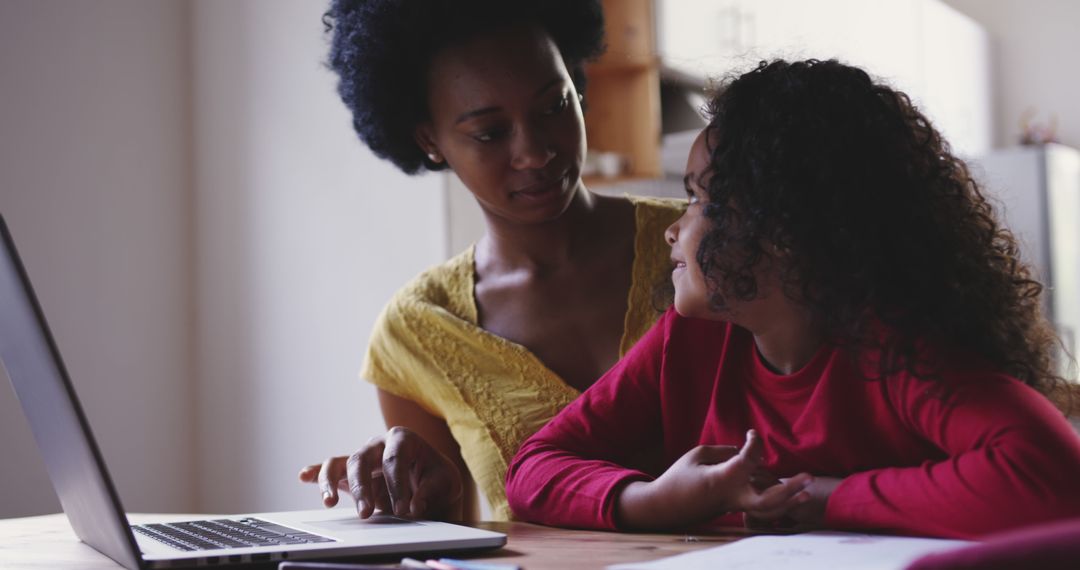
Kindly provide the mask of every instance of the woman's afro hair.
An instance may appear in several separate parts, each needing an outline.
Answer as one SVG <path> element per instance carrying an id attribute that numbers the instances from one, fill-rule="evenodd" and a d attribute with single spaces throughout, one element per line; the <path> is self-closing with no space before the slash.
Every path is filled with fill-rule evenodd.
<path id="1" fill-rule="evenodd" d="M 603 12 L 598 0 L 334 0 L 322 19 L 331 37 L 328 65 L 339 77 L 338 92 L 352 114 L 354 127 L 361 139 L 377 156 L 388 159 L 406 173 L 413 174 L 421 169 L 438 170 L 446 166 L 428 159 L 413 139 L 414 127 L 427 118 L 426 74 L 429 63 L 435 54 L 446 45 L 501 27 L 512 25 L 536 25 L 546 31 L 558 48 L 567 65 L 579 93 L 585 92 L 584 63 L 603 52 Z"/>

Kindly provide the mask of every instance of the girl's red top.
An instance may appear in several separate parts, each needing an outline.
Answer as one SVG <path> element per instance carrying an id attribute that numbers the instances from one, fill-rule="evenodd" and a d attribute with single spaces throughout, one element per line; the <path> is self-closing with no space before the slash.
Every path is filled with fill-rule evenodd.
<path id="1" fill-rule="evenodd" d="M 1080 514 L 1080 439 L 1061 413 L 1045 397 L 1013 378 L 972 362 L 955 362 L 936 380 L 921 380 L 904 373 L 869 381 L 846 351 L 824 345 L 807 365 L 792 375 L 773 374 L 761 361 L 751 333 L 731 323 L 684 318 L 670 309 L 616 366 L 521 447 L 507 473 L 507 496 L 518 519 L 568 527 L 616 529 L 615 497 L 629 481 L 654 479 L 686 452 L 701 444 L 743 446 L 747 429 L 756 429 L 764 440 L 764 468 L 781 478 L 802 472 L 845 479 L 828 500 L 825 523 L 829 528 L 891 531 L 895 533 L 967 538 L 1015 527 Z"/>

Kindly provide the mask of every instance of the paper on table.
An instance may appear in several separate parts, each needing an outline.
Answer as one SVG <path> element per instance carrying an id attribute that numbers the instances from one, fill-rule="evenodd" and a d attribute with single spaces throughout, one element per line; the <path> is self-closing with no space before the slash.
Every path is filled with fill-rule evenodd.
<path id="1" fill-rule="evenodd" d="M 835 532 L 816 532 L 803 534 L 782 536 L 758 536 L 740 540 L 730 544 L 648 562 L 611 565 L 607 570 L 692 570 L 696 569 L 753 570 L 780 569 L 819 570 L 900 570 L 922 555 L 970 545 L 968 541 L 901 537 Z"/>

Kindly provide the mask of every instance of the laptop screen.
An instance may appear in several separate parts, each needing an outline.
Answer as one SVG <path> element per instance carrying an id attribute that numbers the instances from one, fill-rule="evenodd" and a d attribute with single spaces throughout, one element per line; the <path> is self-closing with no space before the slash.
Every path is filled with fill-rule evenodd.
<path id="1" fill-rule="evenodd" d="M 81 540 L 128 568 L 139 568 L 141 558 L 113 485 L 76 396 L 4 220 L 0 216 L 0 229 L 4 244 L 0 259 L 0 357 L 35 438 L 54 488 L 75 532 Z"/>

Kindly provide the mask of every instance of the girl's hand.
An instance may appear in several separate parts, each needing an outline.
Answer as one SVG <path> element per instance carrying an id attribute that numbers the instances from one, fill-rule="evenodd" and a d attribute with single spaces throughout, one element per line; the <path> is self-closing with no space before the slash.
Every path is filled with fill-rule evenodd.
<path id="1" fill-rule="evenodd" d="M 760 491 L 753 484 L 754 474 L 760 471 L 762 444 L 755 431 L 751 430 L 747 434 L 747 441 L 741 450 L 732 446 L 700 446 L 688 452 L 677 461 L 659 478 L 651 482 L 634 482 L 627 485 L 617 499 L 616 514 L 620 524 L 628 528 L 669 528 L 708 520 L 729 512 L 747 511 L 762 512 L 786 511 L 810 499 L 803 489 L 813 480 L 810 475 L 803 473 Z"/>
<path id="2" fill-rule="evenodd" d="M 839 478 L 825 477 L 815 477 L 805 491 L 809 497 L 808 501 L 786 508 L 758 511 L 747 511 L 745 519 L 745 523 L 748 528 L 770 529 L 812 530 L 824 527 L 825 510 L 830 496 L 843 480 Z M 770 484 L 777 485 L 782 485 L 786 480 L 774 478 Z M 765 481 L 769 475 L 765 474 L 759 474 L 758 481 Z"/>
<path id="3" fill-rule="evenodd" d="M 324 506 L 331 507 L 338 503 L 338 490 L 350 492 L 356 504 L 360 518 L 369 518 L 376 509 L 398 515 L 419 518 L 455 518 L 453 511 L 460 508 L 463 488 L 461 474 L 453 463 L 433 448 L 422 438 L 407 428 L 393 427 L 385 435 L 375 437 L 350 456 L 338 456 L 327 459 L 324 463 L 311 465 L 300 471 L 300 481 L 319 484 Z"/>

